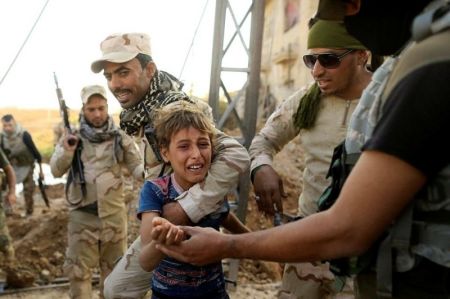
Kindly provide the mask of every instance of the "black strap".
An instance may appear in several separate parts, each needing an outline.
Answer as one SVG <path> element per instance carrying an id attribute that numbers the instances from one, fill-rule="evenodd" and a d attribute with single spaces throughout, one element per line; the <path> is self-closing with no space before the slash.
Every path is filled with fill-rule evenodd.
<path id="1" fill-rule="evenodd" d="M 398 219 L 392 227 L 386 238 L 380 244 L 376 263 L 377 283 L 377 293 L 380 297 L 384 297 L 388 298 L 392 297 L 393 287 L 393 282 L 394 254 L 393 250 L 404 251 L 410 247 L 411 241 L 411 235 L 413 220 L 413 213 L 415 201 L 412 201 Z"/>

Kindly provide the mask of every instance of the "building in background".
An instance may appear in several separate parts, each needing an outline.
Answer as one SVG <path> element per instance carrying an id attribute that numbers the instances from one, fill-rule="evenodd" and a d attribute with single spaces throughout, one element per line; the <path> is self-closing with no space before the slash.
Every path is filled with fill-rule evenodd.
<path id="1" fill-rule="evenodd" d="M 308 31 L 308 22 L 314 15 L 317 9 L 318 4 L 318 0 L 266 0 L 265 5 L 265 14 L 263 40 L 261 64 L 261 86 L 259 111 L 258 112 L 259 119 L 268 117 L 278 103 L 293 93 L 293 92 L 311 81 L 310 70 L 305 67 L 302 60 L 302 56 L 306 53 L 306 46 Z"/>

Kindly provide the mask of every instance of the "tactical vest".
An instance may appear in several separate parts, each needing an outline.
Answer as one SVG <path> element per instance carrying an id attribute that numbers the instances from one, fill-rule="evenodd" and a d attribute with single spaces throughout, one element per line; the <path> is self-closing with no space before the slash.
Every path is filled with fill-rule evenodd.
<path id="1" fill-rule="evenodd" d="M 26 166 L 33 165 L 35 160 L 32 153 L 28 148 L 23 140 L 25 130 L 19 128 L 18 132 L 10 136 L 6 135 L 5 133 L 1 133 L 1 145 L 5 153 L 12 164 L 18 166 Z"/>
<path id="2" fill-rule="evenodd" d="M 381 297 L 391 297 L 394 288 L 392 279 L 394 271 L 405 272 L 414 268 L 419 260 L 423 257 L 439 265 L 449 268 L 450 252 L 450 182 L 450 165 L 448 165 L 431 181 L 427 184 L 385 234 L 367 254 L 357 258 L 336 260 L 331 262 L 332 268 L 337 275 L 357 274 L 369 267 L 375 267 L 377 275 L 377 295 Z M 397 57 L 389 58 L 373 75 L 372 81 L 364 91 L 359 104 L 352 116 L 346 140 L 335 149 L 328 175 L 332 177 L 332 184 L 325 191 L 319 201 L 319 209 L 324 210 L 330 207 L 337 198 L 345 180 L 359 157 L 363 145 L 372 135 L 375 127 L 382 115 L 382 109 L 389 94 L 396 85 L 411 72 L 421 67 L 437 62 L 450 60 L 450 4 L 448 0 L 433 1 L 423 13 L 415 18 L 412 29 L 413 40 L 403 52 Z M 372 298 L 370 294 L 361 293 L 362 298 Z"/>

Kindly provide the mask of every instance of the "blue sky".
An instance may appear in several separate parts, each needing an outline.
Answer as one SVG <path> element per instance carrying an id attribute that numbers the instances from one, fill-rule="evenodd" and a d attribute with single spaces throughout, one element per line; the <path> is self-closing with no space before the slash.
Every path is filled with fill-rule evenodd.
<path id="1" fill-rule="evenodd" d="M 58 108 L 52 72 L 56 72 L 68 106 L 76 108 L 81 106 L 79 92 L 84 85 L 93 84 L 106 84 L 102 74 L 93 74 L 90 70 L 90 63 L 100 56 L 99 43 L 111 33 L 124 32 L 146 32 L 151 36 L 153 57 L 160 69 L 167 71 L 178 77 L 203 10 L 207 3 L 205 14 L 198 31 L 196 39 L 181 78 L 185 83 L 185 90 L 192 90 L 195 95 L 201 96 L 208 93 L 214 22 L 215 0 L 71 0 L 50 0 L 37 26 L 8 75 L 0 86 L 0 107 L 46 108 Z M 0 58 L 0 76 L 2 77 L 19 49 L 40 12 L 46 0 L 0 0 L 0 31 L 2 38 L 2 48 Z M 118 110 L 119 106 L 111 95 L 110 107 L 113 111 Z M 238 0 L 234 3 L 249 1 Z"/>

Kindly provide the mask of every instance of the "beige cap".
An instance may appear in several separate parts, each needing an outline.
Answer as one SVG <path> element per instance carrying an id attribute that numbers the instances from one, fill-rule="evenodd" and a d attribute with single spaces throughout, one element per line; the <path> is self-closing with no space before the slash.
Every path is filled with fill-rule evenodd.
<path id="1" fill-rule="evenodd" d="M 82 103 L 85 104 L 87 103 L 89 99 L 92 95 L 97 94 L 101 96 L 106 100 L 107 98 L 106 91 L 104 87 L 99 85 L 88 85 L 90 86 L 85 86 L 81 91 L 81 95 Z"/>
<path id="2" fill-rule="evenodd" d="M 95 73 L 99 73 L 103 69 L 105 61 L 116 63 L 121 63 L 126 62 L 134 58 L 140 53 L 151 56 L 150 37 L 144 33 L 120 33 L 108 36 L 105 40 L 101 42 L 100 46 L 103 56 L 91 64 L 91 70 Z"/>

